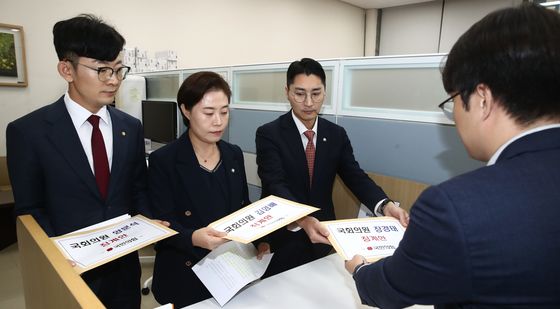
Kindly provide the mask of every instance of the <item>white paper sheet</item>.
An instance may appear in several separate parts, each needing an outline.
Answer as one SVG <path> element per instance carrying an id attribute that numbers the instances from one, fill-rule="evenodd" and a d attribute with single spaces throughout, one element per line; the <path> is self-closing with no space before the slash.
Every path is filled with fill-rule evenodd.
<path id="1" fill-rule="evenodd" d="M 263 275 L 271 260 L 273 254 L 265 254 L 261 260 L 257 260 L 256 256 L 257 251 L 253 244 L 244 244 L 233 241 L 229 241 L 211 252 L 192 268 L 194 272 L 221 306 L 225 304 L 239 292 L 244 287 L 248 284 L 258 279 Z"/>
<path id="2" fill-rule="evenodd" d="M 72 232 L 65 235 L 69 235 L 75 233 L 79 233 L 93 230 L 112 225 L 117 223 L 128 219 L 132 217 L 128 214 L 125 214 L 120 216 L 104 221 L 98 223 L 78 230 Z"/>

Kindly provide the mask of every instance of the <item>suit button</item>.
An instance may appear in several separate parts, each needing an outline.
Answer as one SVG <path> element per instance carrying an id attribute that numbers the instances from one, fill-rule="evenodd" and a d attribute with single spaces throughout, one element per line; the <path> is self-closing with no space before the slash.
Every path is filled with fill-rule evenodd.
<path id="1" fill-rule="evenodd" d="M 192 262 L 190 261 L 186 261 L 185 265 L 188 267 L 191 267 L 192 266 Z"/>
<path id="2" fill-rule="evenodd" d="M 192 214 L 192 212 L 188 210 L 186 211 L 185 212 L 185 216 L 191 216 Z"/>

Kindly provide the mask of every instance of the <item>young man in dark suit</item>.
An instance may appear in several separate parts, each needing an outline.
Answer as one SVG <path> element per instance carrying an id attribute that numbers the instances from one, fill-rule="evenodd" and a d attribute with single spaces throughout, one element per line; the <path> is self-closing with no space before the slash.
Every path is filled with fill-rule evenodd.
<path id="1" fill-rule="evenodd" d="M 369 265 L 359 255 L 346 263 L 346 269 L 353 274 L 360 297 L 364 303 L 381 308 L 401 308 L 416 304 L 434 304 L 438 308 L 560 308 L 560 228 L 557 219 L 560 215 L 560 111 L 560 14 L 535 4 L 527 3 L 515 8 L 508 8 L 491 13 L 475 24 L 455 43 L 448 56 L 442 72 L 443 85 L 451 97 L 439 106 L 455 120 L 458 132 L 470 156 L 475 159 L 488 162 L 487 166 L 459 176 L 425 190 L 413 206 L 409 226 L 394 255 Z"/>
<path id="2" fill-rule="evenodd" d="M 81 15 L 74 18 L 57 22 L 53 29 L 54 43 L 59 60 L 57 67 L 59 73 L 68 83 L 67 93 L 56 101 L 10 123 L 7 128 L 7 156 L 9 173 L 14 192 L 16 215 L 32 214 L 49 236 L 58 236 L 127 213 L 148 215 L 146 167 L 142 126 L 138 120 L 110 106 L 120 85 L 130 68 L 123 65 L 121 53 L 125 40 L 115 29 L 94 16 Z M 140 277 L 141 271 L 138 256 L 136 252 L 84 273 L 83 278 L 107 308 L 140 308 Z"/>
<path id="3" fill-rule="evenodd" d="M 344 128 L 318 116 L 325 97 L 325 72 L 318 62 L 309 58 L 304 58 L 290 64 L 287 73 L 286 95 L 292 110 L 277 119 L 258 128 L 256 134 L 256 141 L 258 173 L 262 183 L 262 197 L 274 195 L 320 208 L 320 210 L 299 220 L 287 229 L 282 229 L 269 236 L 271 248 L 275 254 L 265 276 L 271 275 L 297 266 L 327 255 L 332 248 L 327 238 L 328 232 L 318 221 L 334 220 L 335 216 L 332 198 L 333 185 L 337 174 L 362 203 L 379 216 L 388 215 L 399 219 L 406 227 L 408 214 L 391 201 L 387 196 L 360 167 L 353 154 L 352 146 Z"/>

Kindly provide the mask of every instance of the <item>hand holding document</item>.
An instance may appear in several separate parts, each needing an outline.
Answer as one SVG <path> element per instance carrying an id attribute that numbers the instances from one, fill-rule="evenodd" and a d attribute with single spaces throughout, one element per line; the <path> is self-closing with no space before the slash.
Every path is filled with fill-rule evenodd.
<path id="1" fill-rule="evenodd" d="M 261 260 L 256 259 L 257 251 L 251 243 L 247 244 L 243 244 L 236 242 L 227 242 L 211 252 L 192 268 L 194 272 L 222 307 L 227 302 L 244 287 L 251 282 L 255 281 L 263 275 L 271 260 L 273 254 L 265 254 Z"/>
<path id="2" fill-rule="evenodd" d="M 74 269 L 81 273 L 99 266 L 165 238 L 175 235 L 177 232 L 170 229 L 140 215 L 139 215 L 107 225 L 99 225 L 94 229 L 84 229 L 68 234 L 51 238 L 55 244 L 67 259 L 74 261 L 76 265 Z"/>
<path id="3" fill-rule="evenodd" d="M 237 241 L 245 244 L 249 243 L 297 220 L 319 209 L 317 208 L 287 200 L 272 195 L 255 202 L 217 221 L 213 222 L 209 226 L 219 231 L 223 231 L 228 233 L 225 238 Z"/>
<path id="4" fill-rule="evenodd" d="M 392 255 L 398 246 L 404 234 L 405 229 L 396 218 L 389 217 L 377 217 L 373 218 L 367 218 L 344 220 L 326 221 L 322 222 L 328 229 L 330 233 L 328 238 L 338 254 L 342 256 L 345 260 L 351 260 L 353 256 L 357 254 L 363 256 L 369 262 L 373 262 L 381 258 Z"/>

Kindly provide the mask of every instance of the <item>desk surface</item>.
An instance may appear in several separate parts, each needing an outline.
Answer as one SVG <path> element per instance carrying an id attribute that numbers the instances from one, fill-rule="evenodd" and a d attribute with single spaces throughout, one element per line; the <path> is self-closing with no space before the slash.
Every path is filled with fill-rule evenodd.
<path id="1" fill-rule="evenodd" d="M 240 292 L 223 307 L 224 309 L 270 308 L 372 308 L 361 304 L 353 280 L 344 268 L 342 258 L 336 254 L 332 254 L 326 257 L 279 274 L 256 282 Z M 186 307 L 190 309 L 221 308 L 215 299 L 211 298 Z M 431 306 L 424 306 L 416 305 L 409 308 L 434 308 Z"/>

